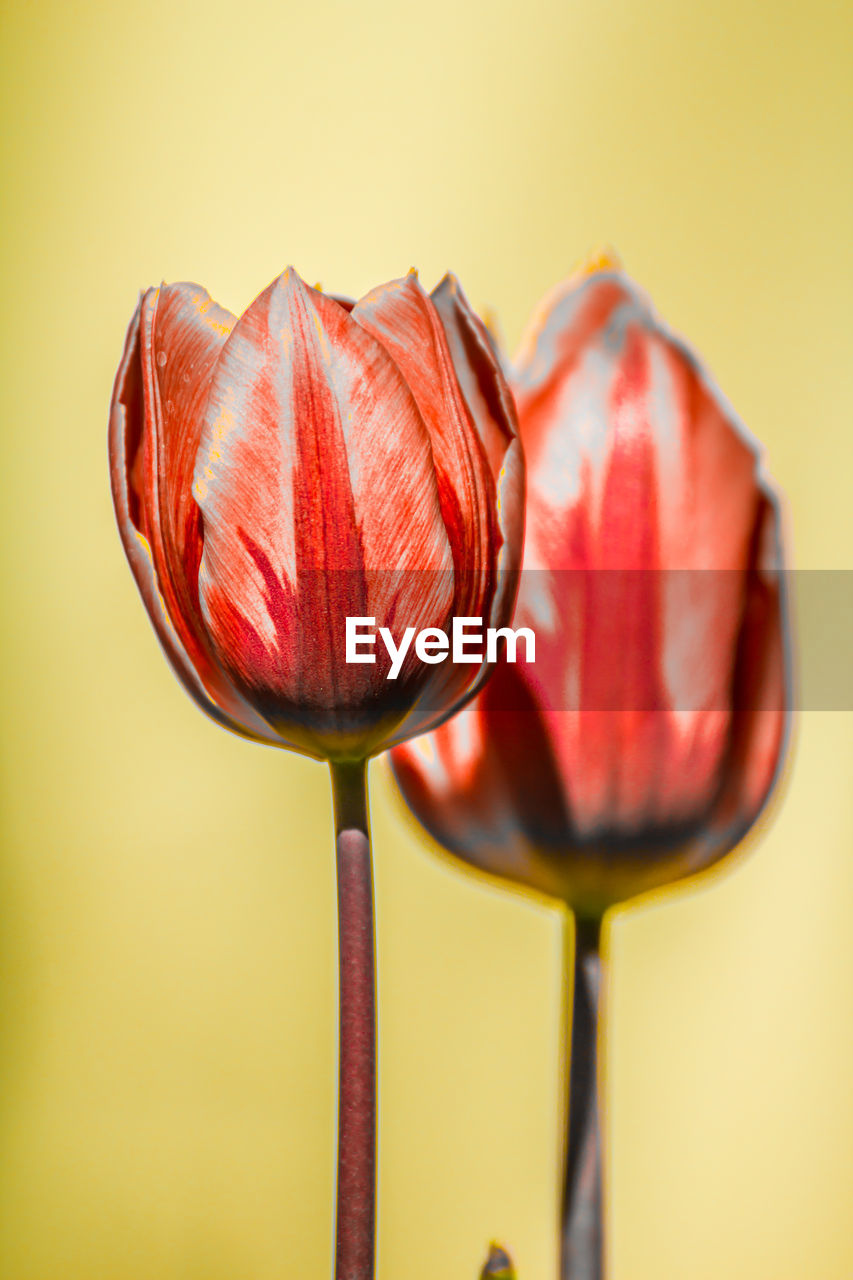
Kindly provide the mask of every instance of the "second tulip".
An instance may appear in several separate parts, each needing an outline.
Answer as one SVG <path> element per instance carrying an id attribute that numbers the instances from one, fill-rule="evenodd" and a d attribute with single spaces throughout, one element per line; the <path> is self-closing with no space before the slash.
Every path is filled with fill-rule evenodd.
<path id="1" fill-rule="evenodd" d="M 776 777 L 788 722 L 786 609 L 778 507 L 756 447 L 693 353 L 664 327 L 641 292 L 618 270 L 603 270 L 567 282 L 546 299 L 523 345 L 513 382 L 528 470 L 526 537 L 522 578 L 514 624 L 529 627 L 536 635 L 535 660 L 502 665 L 476 701 L 437 731 L 393 751 L 396 779 L 415 814 L 445 848 L 477 867 L 560 898 L 576 912 L 571 1081 L 563 1218 L 562 1273 L 569 1280 L 601 1280 L 604 1243 L 596 1073 L 600 981 L 599 932 L 603 913 L 614 904 L 708 866 L 732 850 L 756 819 Z"/>
<path id="2" fill-rule="evenodd" d="M 536 632 L 535 660 L 502 665 L 476 701 L 435 733 L 400 747 L 392 755 L 397 780 L 416 815 L 447 849 L 482 868 L 564 899 L 582 919 L 597 920 L 608 906 L 707 866 L 732 849 L 756 818 L 775 778 L 787 722 L 787 633 L 778 506 L 757 449 L 692 353 L 663 326 L 640 291 L 621 272 L 603 271 L 555 291 L 535 318 L 518 360 L 513 383 L 528 474 L 524 565 L 514 623 Z"/>

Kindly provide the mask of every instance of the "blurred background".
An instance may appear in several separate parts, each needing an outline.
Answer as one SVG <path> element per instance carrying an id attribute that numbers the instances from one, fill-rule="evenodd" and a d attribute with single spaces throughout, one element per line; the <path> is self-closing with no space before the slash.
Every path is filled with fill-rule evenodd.
<path id="1" fill-rule="evenodd" d="M 223 734 L 197 711 L 172 677 L 145 616 L 113 526 L 104 443 L 111 382 L 139 288 L 165 280 L 195 279 L 237 313 L 288 263 L 331 290 L 356 295 L 416 264 L 428 288 L 451 266 L 476 306 L 494 308 L 511 349 L 533 304 L 593 246 L 609 240 L 676 330 L 689 337 L 759 439 L 786 498 L 798 568 L 853 568 L 851 290 L 853 286 L 853 18 L 841 2 L 573 0 L 290 3 L 152 0 L 142 6 L 9 2 L 3 11 L 2 477 L 4 822 L 0 872 L 0 1274 L 7 1280 L 323 1280 L 331 1269 L 335 1094 L 335 906 L 328 781 L 323 766 Z M 607 1102 L 610 1280 L 848 1280 L 853 1273 L 853 929 L 853 713 L 810 710 L 799 717 L 787 776 L 746 857 L 720 876 L 620 911 L 610 927 Z M 442 862 L 408 824 L 379 761 L 372 767 L 381 1005 L 380 1280 L 474 1280 L 491 1236 L 514 1252 L 521 1280 L 555 1276 L 559 1156 L 562 916 L 551 905 L 501 889 Z"/>

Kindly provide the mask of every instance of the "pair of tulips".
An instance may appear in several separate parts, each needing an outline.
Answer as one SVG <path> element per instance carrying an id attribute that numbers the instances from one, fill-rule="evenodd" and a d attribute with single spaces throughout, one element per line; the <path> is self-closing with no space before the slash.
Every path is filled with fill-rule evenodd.
<path id="1" fill-rule="evenodd" d="M 113 394 L 109 439 L 113 493 L 124 548 L 164 651 L 192 697 L 218 722 L 243 735 L 330 761 L 336 814 L 340 958 L 340 1062 L 336 1280 L 371 1280 L 374 1254 L 375 1042 L 372 899 L 365 761 L 389 747 L 398 784 L 416 815 L 446 849 L 485 870 L 560 898 L 575 911 L 577 947 L 563 1246 L 563 1274 L 581 1280 L 602 1274 L 600 1161 L 595 1099 L 595 1032 L 600 918 L 612 904 L 708 866 L 735 847 L 762 809 L 778 770 L 786 729 L 788 652 L 778 508 L 753 443 L 691 352 L 662 326 L 645 298 L 614 264 L 604 259 L 555 290 L 536 315 L 511 373 L 451 275 L 428 295 L 413 272 L 352 302 L 308 287 L 288 269 L 237 320 L 194 284 L 165 285 L 144 293 L 130 327 Z M 409 651 L 394 681 L 379 650 L 375 662 L 344 662 L 345 619 L 369 618 L 398 635 L 406 628 L 448 630 L 453 619 L 475 617 L 496 628 L 527 626 L 536 636 L 535 660 L 427 663 Z M 483 1274 L 501 1275 L 509 1260 L 495 1248 Z"/>

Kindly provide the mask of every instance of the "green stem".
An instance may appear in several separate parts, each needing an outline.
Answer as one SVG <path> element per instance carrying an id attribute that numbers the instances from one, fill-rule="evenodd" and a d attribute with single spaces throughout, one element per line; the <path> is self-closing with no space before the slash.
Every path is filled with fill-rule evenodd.
<path id="1" fill-rule="evenodd" d="M 598 1061 L 597 1048 L 601 975 L 600 942 L 600 921 L 576 920 L 575 932 L 568 1123 L 569 1127 L 563 1201 L 562 1238 L 562 1280 L 601 1280 L 603 1273 L 603 1253 L 601 1143 L 598 1097 Z"/>
<path id="2" fill-rule="evenodd" d="M 367 809 L 366 762 L 331 762 L 336 835 L 339 955 L 339 1058 L 338 1137 L 335 1280 L 373 1280 L 375 1245 L 376 1125 L 376 1024 L 372 868 Z"/>

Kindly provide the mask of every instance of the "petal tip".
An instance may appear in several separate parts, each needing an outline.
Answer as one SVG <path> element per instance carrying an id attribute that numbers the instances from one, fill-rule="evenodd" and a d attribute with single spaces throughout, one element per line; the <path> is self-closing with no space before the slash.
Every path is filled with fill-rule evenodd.
<path id="1" fill-rule="evenodd" d="M 578 282 L 588 277 L 601 273 L 614 273 L 625 274 L 625 269 L 619 254 L 611 244 L 604 242 L 587 252 L 575 265 L 569 275 L 570 280 Z"/>
<path id="2" fill-rule="evenodd" d="M 457 298 L 461 292 L 461 288 L 458 278 L 455 273 L 448 269 L 441 278 L 432 291 L 431 297 L 449 295 Z"/>
<path id="3" fill-rule="evenodd" d="M 311 291 L 310 288 L 293 265 L 289 264 L 284 269 L 270 284 L 269 289 L 274 292 L 304 291 Z M 317 291 L 322 291 L 318 284 Z"/>

